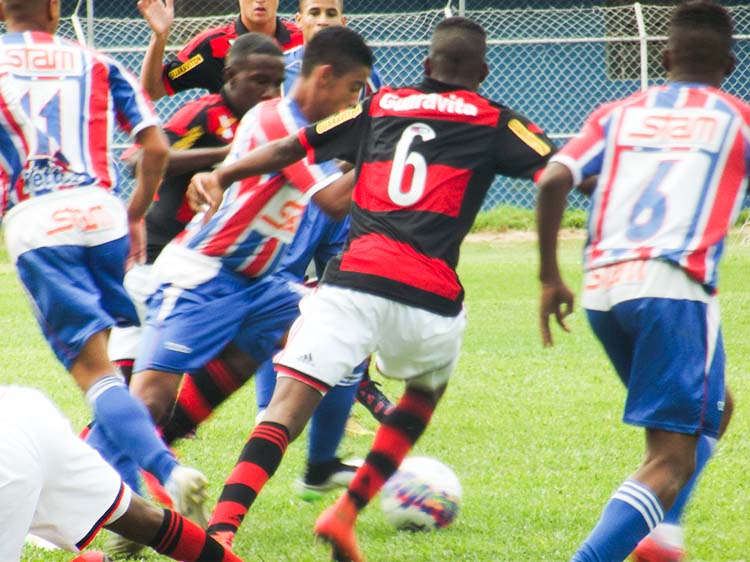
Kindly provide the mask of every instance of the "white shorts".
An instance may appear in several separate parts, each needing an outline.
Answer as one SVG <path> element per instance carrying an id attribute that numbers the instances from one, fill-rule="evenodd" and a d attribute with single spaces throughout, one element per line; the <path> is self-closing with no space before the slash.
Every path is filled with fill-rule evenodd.
<path id="1" fill-rule="evenodd" d="M 124 277 L 124 286 L 134 304 L 142 326 L 114 327 L 111 331 L 108 346 L 109 358 L 114 361 L 118 360 L 135 359 L 140 341 L 143 326 L 148 308 L 146 303 L 148 299 L 159 288 L 159 283 L 154 273 L 152 264 L 142 264 L 131 268 Z"/>
<path id="2" fill-rule="evenodd" d="M 29 388 L 0 386 L 0 510 L 0 562 L 19 561 L 25 537 L 29 532 L 67 550 L 77 551 L 85 547 L 107 521 L 114 521 L 126 512 L 130 504 L 131 492 L 114 469 L 105 462 L 100 455 L 74 434 L 69 422 L 42 392 Z"/>
<path id="3" fill-rule="evenodd" d="M 454 317 L 442 316 L 429 311 L 363 292 L 324 284 L 300 301 L 301 315 L 292 327 L 286 347 L 273 359 L 279 368 L 278 376 L 291 376 L 309 384 L 322 392 L 344 380 L 365 358 L 374 353 L 377 368 L 387 378 L 405 380 L 408 385 L 431 390 L 437 389 L 447 382 L 455 368 L 459 355 L 466 318 L 464 311 Z"/>

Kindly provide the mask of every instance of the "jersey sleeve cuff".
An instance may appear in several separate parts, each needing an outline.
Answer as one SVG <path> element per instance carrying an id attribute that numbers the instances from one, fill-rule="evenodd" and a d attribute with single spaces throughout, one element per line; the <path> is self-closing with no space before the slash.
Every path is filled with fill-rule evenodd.
<path id="1" fill-rule="evenodd" d="M 134 139 L 140 131 L 152 126 L 161 126 L 161 120 L 157 117 L 152 118 L 143 120 L 135 126 L 134 126 L 130 132 L 130 138 Z"/>
<path id="2" fill-rule="evenodd" d="M 572 176 L 574 186 L 578 186 L 581 182 L 583 178 L 581 170 L 574 159 L 563 154 L 558 153 L 550 159 L 549 163 L 555 162 L 568 168 Z"/>
<path id="3" fill-rule="evenodd" d="M 306 191 L 311 197 L 316 193 L 320 191 L 334 182 L 344 175 L 342 172 L 337 172 L 328 176 L 315 184 Z"/>

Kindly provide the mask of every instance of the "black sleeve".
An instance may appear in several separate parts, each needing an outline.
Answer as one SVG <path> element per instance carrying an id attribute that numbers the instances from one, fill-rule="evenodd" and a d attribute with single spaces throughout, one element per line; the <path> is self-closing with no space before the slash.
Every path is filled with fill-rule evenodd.
<path id="1" fill-rule="evenodd" d="M 224 58 L 216 58 L 211 45 L 211 41 L 222 41 L 221 37 L 206 36 L 202 41 L 189 44 L 176 56 L 169 56 L 165 62 L 162 75 L 167 92 L 171 94 L 195 88 L 203 88 L 212 93 L 216 93 L 220 91 L 223 84 L 223 76 Z"/>
<path id="2" fill-rule="evenodd" d="M 307 148 L 309 157 L 315 162 L 321 162 L 338 158 L 350 162 L 355 162 L 361 141 L 366 138 L 366 132 L 369 122 L 369 114 L 370 98 L 367 99 L 355 106 L 344 110 L 305 128 L 300 136 Z"/>
<path id="3" fill-rule="evenodd" d="M 503 108 L 497 128 L 497 132 L 493 149 L 496 161 L 496 173 L 511 177 L 533 178 L 536 173 L 543 168 L 556 149 L 554 144 L 539 127 L 524 116 L 508 108 Z"/>

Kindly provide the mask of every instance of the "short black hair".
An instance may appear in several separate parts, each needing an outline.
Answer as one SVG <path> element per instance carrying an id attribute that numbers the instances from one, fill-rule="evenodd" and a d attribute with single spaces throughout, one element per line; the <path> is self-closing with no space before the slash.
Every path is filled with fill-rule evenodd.
<path id="1" fill-rule="evenodd" d="M 725 8 L 710 0 L 688 0 L 674 9 L 670 19 L 670 28 L 668 44 L 671 54 L 673 65 L 698 70 L 709 70 L 719 68 L 726 65 L 728 56 L 731 56 L 733 28 L 731 16 Z"/>
<path id="2" fill-rule="evenodd" d="M 362 66 L 372 68 L 374 60 L 374 55 L 361 36 L 357 32 L 342 26 L 332 26 L 322 29 L 316 33 L 310 41 L 305 44 L 301 72 L 302 76 L 309 76 L 314 68 L 321 65 L 331 65 L 335 75 L 340 76 Z"/>
<path id="3" fill-rule="evenodd" d="M 226 58 L 225 64 L 229 66 L 245 60 L 252 55 L 259 55 L 263 54 L 273 56 L 283 57 L 283 53 L 276 43 L 267 35 L 255 32 L 250 32 L 239 36 L 233 43 Z"/>
<path id="4" fill-rule="evenodd" d="M 451 17 L 443 20 L 436 26 L 433 32 L 430 48 L 430 59 L 433 67 L 439 69 L 441 74 L 448 75 L 470 77 L 484 68 L 486 53 L 486 33 L 482 26 L 469 18 L 461 17 Z"/>

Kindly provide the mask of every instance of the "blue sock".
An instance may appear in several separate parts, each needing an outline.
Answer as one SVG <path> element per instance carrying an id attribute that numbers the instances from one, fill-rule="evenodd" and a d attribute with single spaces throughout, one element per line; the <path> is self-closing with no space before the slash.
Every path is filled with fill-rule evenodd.
<path id="1" fill-rule="evenodd" d="M 137 494 L 142 495 L 140 488 L 139 468 L 137 464 L 128 457 L 117 447 L 109 441 L 98 423 L 94 423 L 89 433 L 86 437 L 85 441 L 101 455 L 120 475 L 125 483 Z"/>
<path id="2" fill-rule="evenodd" d="M 275 388 L 276 378 L 276 374 L 271 360 L 267 360 L 259 367 L 254 376 L 256 388 L 256 403 L 259 411 L 267 408 L 271 400 Z"/>
<path id="3" fill-rule="evenodd" d="M 584 543 L 572 558 L 572 562 L 619 562 L 625 560 L 639 543 L 663 518 L 663 508 L 659 499 L 650 489 L 643 484 L 634 480 L 626 480 L 615 492 L 606 505 L 599 521 Z"/>
<path id="4" fill-rule="evenodd" d="M 161 483 L 165 483 L 172 471 L 178 464 L 173 455 L 157 435 L 148 410 L 139 400 L 130 394 L 123 380 L 113 375 L 108 375 L 95 382 L 86 393 L 86 398 L 93 411 L 95 424 L 100 427 L 107 439 L 114 447 L 118 447 L 122 453 L 158 478 Z"/>
<path id="5" fill-rule="evenodd" d="M 670 510 L 665 514 L 664 523 L 679 525 L 685 508 L 700 475 L 712 455 L 716 445 L 717 439 L 701 435 L 698 441 L 696 451 L 696 466 L 693 475 L 680 492 Z"/>
<path id="6" fill-rule="evenodd" d="M 319 463 L 331 460 L 336 457 L 338 447 L 344 435 L 345 426 L 354 402 L 357 387 L 357 383 L 350 385 L 336 385 L 327 392 L 313 414 L 308 437 L 308 463 Z"/>

